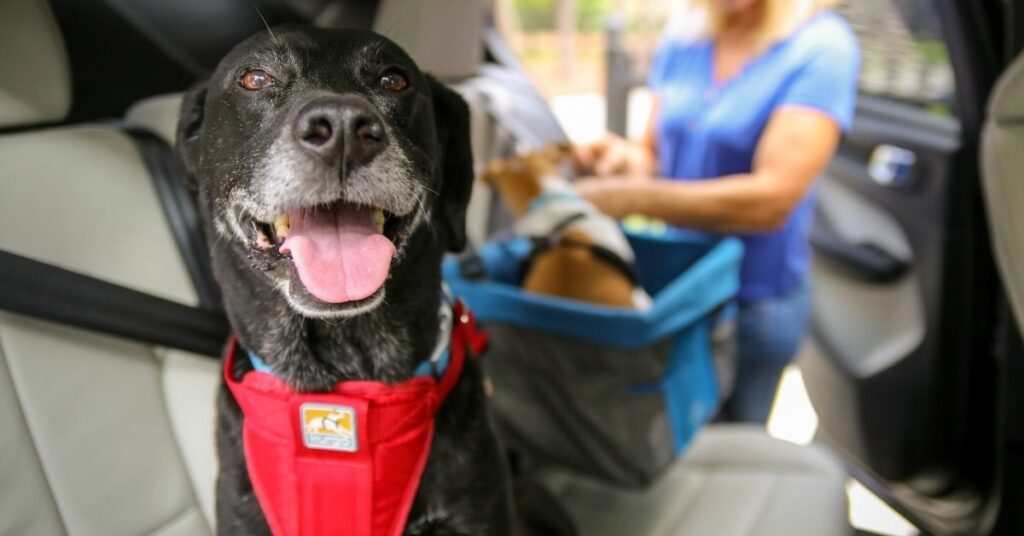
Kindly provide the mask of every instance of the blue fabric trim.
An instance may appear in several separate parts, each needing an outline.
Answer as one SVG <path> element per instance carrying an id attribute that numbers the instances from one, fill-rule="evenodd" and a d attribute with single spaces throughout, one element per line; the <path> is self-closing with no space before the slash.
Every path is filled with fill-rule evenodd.
<path id="1" fill-rule="evenodd" d="M 566 200 L 580 200 L 579 196 L 573 192 L 565 191 L 556 191 L 543 193 L 531 200 L 526 209 L 527 214 L 531 213 L 552 202 Z"/>
<path id="2" fill-rule="evenodd" d="M 443 375 L 447 368 L 449 361 L 450 353 L 447 348 L 440 354 L 435 367 L 433 362 L 429 359 L 422 361 L 417 367 L 414 372 L 414 376 L 430 376 L 439 377 Z M 251 351 L 246 351 L 254 370 L 277 377 L 278 376 L 269 365 L 268 365 L 259 357 Z"/>
<path id="3" fill-rule="evenodd" d="M 443 265 L 443 277 L 455 294 L 465 300 L 481 322 L 506 322 L 542 331 L 621 348 L 641 348 L 675 334 L 696 322 L 719 306 L 732 300 L 739 288 L 739 267 L 743 251 L 742 243 L 734 238 L 719 239 L 669 229 L 663 235 L 626 232 L 637 257 L 641 279 L 654 300 L 651 308 L 645 311 L 624 310 L 523 292 L 517 285 L 517 268 L 530 249 L 529 240 L 521 238 L 486 244 L 478 251 L 488 276 L 484 281 L 467 281 L 460 276 L 458 259 L 448 258 Z M 672 275 L 667 274 L 671 264 L 677 265 Z M 663 280 L 650 287 L 656 277 Z"/>
<path id="4" fill-rule="evenodd" d="M 669 360 L 668 369 L 662 383 L 662 388 L 665 394 L 666 410 L 672 430 L 676 455 L 681 454 L 694 435 L 704 424 L 708 422 L 718 407 L 719 396 L 715 370 L 708 341 L 711 324 L 710 319 L 706 319 L 685 330 L 676 337 Z"/>

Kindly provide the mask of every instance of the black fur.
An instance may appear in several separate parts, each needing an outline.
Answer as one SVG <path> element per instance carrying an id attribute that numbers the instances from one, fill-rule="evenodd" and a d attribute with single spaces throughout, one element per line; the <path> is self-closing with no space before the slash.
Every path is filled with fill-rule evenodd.
<path id="1" fill-rule="evenodd" d="M 396 382 L 410 377 L 417 362 L 429 354 L 437 335 L 441 257 L 446 250 L 459 250 L 465 242 L 464 216 L 473 178 L 466 103 L 456 94 L 420 71 L 401 49 L 381 36 L 368 32 L 287 27 L 256 35 L 229 52 L 209 80 L 194 87 L 184 100 L 176 145 L 198 199 L 211 249 L 214 272 L 223 291 L 226 310 L 241 345 L 256 352 L 297 391 L 325 391 L 341 380 L 362 379 Z M 408 230 L 384 288 L 384 301 L 372 309 L 349 315 L 348 305 L 322 304 L 294 289 L 295 275 L 290 260 L 276 253 L 255 249 L 244 233 L 239 235 L 230 224 L 232 218 L 266 222 L 265 213 L 287 206 L 291 195 L 344 184 L 346 198 L 355 188 L 372 196 L 380 184 L 369 182 L 353 184 L 352 171 L 329 164 L 267 159 L 278 152 L 297 109 L 316 95 L 356 94 L 368 101 L 386 122 L 391 138 L 410 163 L 406 174 L 391 183 L 425 195 L 414 211 L 401 217 L 400 227 Z M 411 535 L 516 535 L 507 467 L 490 424 L 479 366 L 469 361 L 462 377 L 438 413 L 430 456 L 405 532 Z M 240 428 L 243 415 L 229 392 L 221 388 L 217 442 L 221 465 L 217 486 L 218 534 L 257 535 L 269 532 L 254 496 L 243 458 Z M 268 164 L 278 173 L 289 171 L 287 166 L 304 166 L 278 206 L 263 206 Z M 253 68 L 266 69 L 277 81 L 265 90 L 247 91 L 238 85 L 242 71 Z M 397 93 L 381 89 L 377 83 L 382 73 L 397 69 L 408 78 L 409 88 Z M 277 286 L 291 280 L 295 300 L 330 319 L 300 312 Z M 248 215 L 238 217 L 240 199 Z M 249 365 L 240 360 L 238 374 Z M 419 213 L 424 221 L 412 225 Z"/>

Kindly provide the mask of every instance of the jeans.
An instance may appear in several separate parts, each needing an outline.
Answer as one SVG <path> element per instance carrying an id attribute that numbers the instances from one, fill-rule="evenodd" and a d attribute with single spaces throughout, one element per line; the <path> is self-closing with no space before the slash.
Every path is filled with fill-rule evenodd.
<path id="1" fill-rule="evenodd" d="M 810 319 L 812 291 L 810 281 L 806 280 L 788 294 L 778 297 L 741 304 L 737 318 L 737 346 L 736 377 L 733 392 L 725 404 L 722 416 L 724 420 L 765 424 L 768 418 L 776 390 L 784 368 L 793 360 L 806 334 Z"/>

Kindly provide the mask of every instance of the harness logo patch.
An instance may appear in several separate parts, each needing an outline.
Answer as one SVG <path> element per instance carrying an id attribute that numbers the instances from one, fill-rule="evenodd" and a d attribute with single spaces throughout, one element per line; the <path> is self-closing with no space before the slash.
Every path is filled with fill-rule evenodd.
<path id="1" fill-rule="evenodd" d="M 300 413 L 304 446 L 308 448 L 349 452 L 354 452 L 358 450 L 356 429 L 356 417 L 355 412 L 352 408 L 345 406 L 306 403 L 300 407 Z"/>

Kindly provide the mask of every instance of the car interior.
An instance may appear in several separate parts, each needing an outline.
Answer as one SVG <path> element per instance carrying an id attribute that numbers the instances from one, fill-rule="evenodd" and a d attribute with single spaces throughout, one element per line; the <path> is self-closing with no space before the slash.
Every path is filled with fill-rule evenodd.
<path id="1" fill-rule="evenodd" d="M 489 2 L 393 0 L 369 2 L 192 0 L 170 3 L 154 0 L 5 0 L 0 5 L 0 269 L 6 280 L 0 298 L 0 535 L 115 534 L 189 535 L 214 534 L 214 397 L 220 383 L 219 348 L 226 330 L 191 200 L 178 181 L 172 149 L 181 93 L 238 40 L 269 25 L 292 22 L 372 28 L 404 46 L 422 68 L 457 88 L 470 105 L 474 158 L 479 169 L 491 158 L 565 139 L 557 122 L 490 20 Z M 546 468 L 538 475 L 569 512 L 581 535 L 852 535 L 845 487 L 852 474 L 928 534 L 1019 534 L 1024 525 L 1017 507 L 1024 478 L 1022 459 L 1020 333 L 1024 328 L 1024 184 L 1019 177 L 1024 109 L 1024 59 L 1010 64 L 985 107 L 989 89 L 1021 41 L 1010 2 L 937 2 L 957 79 L 956 116 L 938 119 L 880 99 L 861 99 L 856 123 L 821 184 L 813 351 L 800 362 L 821 423 L 818 443 L 804 446 L 782 441 L 753 426 L 711 423 L 656 484 L 642 490 L 617 488 L 564 470 Z M 478 183 L 467 215 L 470 239 L 479 244 L 507 221 L 487 187 Z M 908 183 L 884 184 L 869 175 L 880 145 L 908 149 L 917 156 Z"/>

